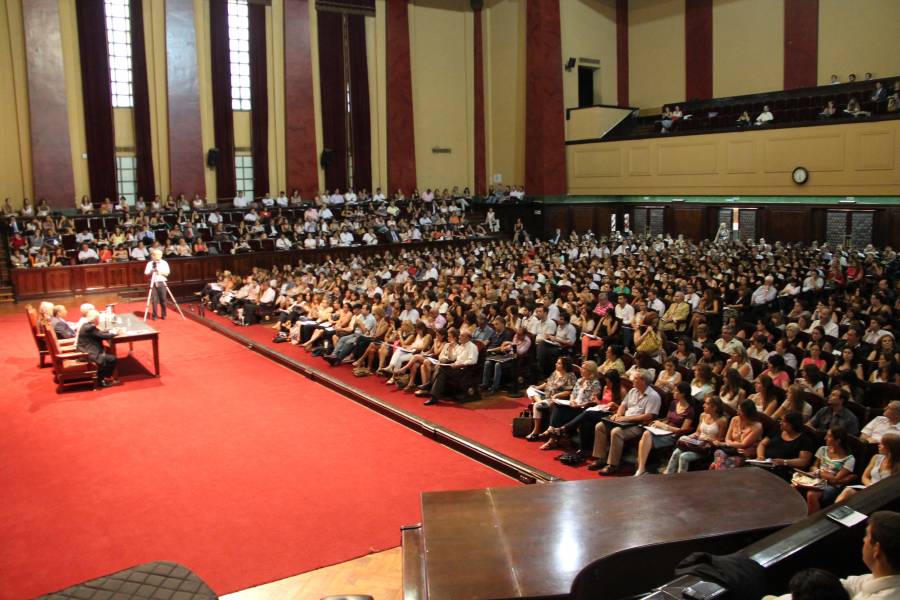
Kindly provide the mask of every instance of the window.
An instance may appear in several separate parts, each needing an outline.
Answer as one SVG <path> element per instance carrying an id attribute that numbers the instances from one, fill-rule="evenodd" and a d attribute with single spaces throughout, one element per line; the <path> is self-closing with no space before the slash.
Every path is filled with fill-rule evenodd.
<path id="1" fill-rule="evenodd" d="M 131 32 L 129 0 L 105 0 L 105 7 L 109 61 L 112 103 L 113 107 L 133 107 L 132 78 Z"/>
<path id="2" fill-rule="evenodd" d="M 247 0 L 229 0 L 228 7 L 228 18 L 232 99 L 232 109 L 236 111 L 251 111 L 250 78 L 249 34 L 249 22 Z"/>
<path id="3" fill-rule="evenodd" d="M 136 157 L 133 155 L 116 156 L 116 168 L 117 188 L 119 196 L 124 196 L 129 205 L 134 205 L 136 198 Z"/>
<path id="4" fill-rule="evenodd" d="M 236 181 L 236 187 L 238 192 L 244 191 L 244 198 L 252 201 L 254 199 L 253 180 L 253 162 L 252 155 L 246 154 L 237 154 L 235 157 Z"/>

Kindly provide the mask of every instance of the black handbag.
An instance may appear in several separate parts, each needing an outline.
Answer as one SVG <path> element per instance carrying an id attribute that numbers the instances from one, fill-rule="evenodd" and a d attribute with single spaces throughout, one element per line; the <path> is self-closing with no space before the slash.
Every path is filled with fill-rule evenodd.
<path id="1" fill-rule="evenodd" d="M 513 418 L 512 429 L 513 436 L 519 438 L 523 438 L 532 432 L 534 424 L 532 416 L 529 410 L 525 410 L 518 416 Z"/>

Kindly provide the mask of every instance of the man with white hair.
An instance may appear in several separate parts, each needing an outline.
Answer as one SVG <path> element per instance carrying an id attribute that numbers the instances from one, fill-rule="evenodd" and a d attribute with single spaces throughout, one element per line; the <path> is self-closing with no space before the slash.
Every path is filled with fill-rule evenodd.
<path id="1" fill-rule="evenodd" d="M 152 303 L 152 319 L 156 321 L 158 314 L 158 305 L 160 308 L 160 316 L 164 321 L 166 317 L 166 282 L 170 272 L 168 262 L 162 259 L 162 251 L 155 249 L 151 251 L 151 260 L 147 262 L 144 275 L 151 277 L 151 285 L 150 296 Z"/>
<path id="2" fill-rule="evenodd" d="M 98 326 L 99 320 L 99 312 L 95 310 L 90 310 L 85 317 L 85 323 L 78 329 L 76 346 L 79 351 L 87 354 L 91 362 L 95 363 L 98 367 L 97 382 L 98 387 L 107 387 L 121 384 L 118 380 L 112 377 L 116 368 L 117 359 L 115 354 L 107 353 L 102 341 L 114 338 L 116 333 L 101 331 Z"/>
<path id="3" fill-rule="evenodd" d="M 657 418 L 661 404 L 661 397 L 650 385 L 653 380 L 652 374 L 647 369 L 641 369 L 632 375 L 633 387 L 625 396 L 618 410 L 608 421 L 614 425 L 602 421 L 595 426 L 595 436 L 593 455 L 596 459 L 588 468 L 592 470 L 599 470 L 602 475 L 615 474 L 618 470 L 625 442 L 641 437 L 644 430 L 640 425 L 645 425 Z"/>

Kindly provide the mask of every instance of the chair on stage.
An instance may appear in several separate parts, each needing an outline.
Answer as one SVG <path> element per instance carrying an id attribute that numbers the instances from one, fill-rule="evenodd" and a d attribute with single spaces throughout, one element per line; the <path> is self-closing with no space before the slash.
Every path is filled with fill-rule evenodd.
<path id="1" fill-rule="evenodd" d="M 29 304 L 25 309 L 25 311 L 33 337 L 39 353 L 39 368 L 45 367 L 45 357 L 49 355 L 45 333 L 38 324 L 38 315 L 36 310 Z"/>
<path id="2" fill-rule="evenodd" d="M 45 332 L 46 343 L 51 360 L 54 374 L 54 380 L 57 384 L 57 392 L 61 393 L 65 388 L 82 385 L 94 385 L 97 377 L 97 366 L 88 360 L 87 354 L 74 350 L 66 350 L 60 349 L 56 335 L 52 328 L 47 328 Z"/>

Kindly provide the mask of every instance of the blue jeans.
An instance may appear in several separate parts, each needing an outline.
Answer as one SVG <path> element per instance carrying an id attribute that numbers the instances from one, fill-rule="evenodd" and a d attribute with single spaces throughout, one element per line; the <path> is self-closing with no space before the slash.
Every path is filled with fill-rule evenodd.
<path id="1" fill-rule="evenodd" d="M 484 364 L 482 380 L 482 386 L 490 386 L 490 392 L 495 393 L 499 388 L 501 384 L 503 373 L 503 364 L 499 362 L 491 360 L 486 360 Z"/>

